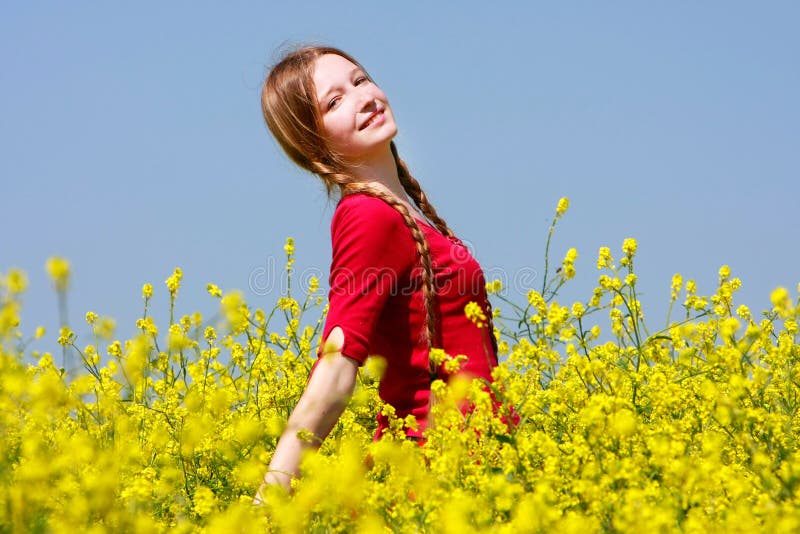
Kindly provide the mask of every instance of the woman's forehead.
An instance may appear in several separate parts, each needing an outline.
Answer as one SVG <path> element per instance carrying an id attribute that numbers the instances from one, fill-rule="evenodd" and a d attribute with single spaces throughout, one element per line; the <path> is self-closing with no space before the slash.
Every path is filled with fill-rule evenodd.
<path id="1" fill-rule="evenodd" d="M 312 77 L 317 90 L 317 94 L 319 98 L 323 98 L 332 89 L 344 80 L 348 80 L 354 73 L 360 71 L 360 67 L 343 57 L 335 54 L 326 54 L 316 58 Z"/>
<path id="2" fill-rule="evenodd" d="M 340 55 L 331 53 L 326 53 L 316 58 L 314 72 L 321 69 L 326 70 L 334 70 L 338 69 L 345 70 L 351 70 L 358 67 L 355 64 L 346 58 Z"/>

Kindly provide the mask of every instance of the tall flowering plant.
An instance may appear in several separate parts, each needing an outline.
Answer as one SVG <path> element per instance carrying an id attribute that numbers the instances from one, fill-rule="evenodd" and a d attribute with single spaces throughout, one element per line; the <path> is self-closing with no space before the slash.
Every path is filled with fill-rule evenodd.
<path id="1" fill-rule="evenodd" d="M 800 494 L 798 297 L 779 287 L 770 296 L 771 308 L 758 315 L 733 300 L 741 282 L 723 265 L 714 295 L 700 295 L 696 283 L 676 273 L 670 283 L 670 315 L 663 329 L 650 329 L 637 294 L 636 239 L 625 239 L 617 253 L 604 246 L 597 253 L 598 284 L 583 301 L 558 303 L 559 290 L 576 276 L 578 251 L 570 248 L 556 269 L 550 267 L 550 247 L 555 227 L 570 205 L 562 198 L 548 231 L 542 287 L 530 289 L 522 306 L 508 298 L 499 280 L 489 281 L 487 291 L 506 308 L 492 310 L 501 361 L 490 385 L 458 378 L 433 382 L 433 423 L 424 447 L 403 437 L 418 422 L 399 418 L 376 394 L 385 363 L 374 357 L 359 371 L 358 384 L 347 410 L 318 452 L 307 456 L 291 493 L 273 487 L 260 507 L 251 502 L 289 414 L 304 388 L 320 340 L 325 302 L 315 278 L 299 289 L 292 283 L 295 246 L 290 238 L 285 246 L 288 289 L 269 310 L 250 307 L 242 293 L 206 285 L 221 310 L 215 319 L 179 312 L 183 271 L 175 269 L 161 288 L 146 283 L 142 289 L 143 309 L 134 338 L 115 339 L 113 320 L 89 310 L 85 316 L 89 335 L 81 335 L 66 322 L 66 299 L 71 273 L 68 261 L 55 258 L 47 263 L 63 313 L 60 333 L 50 336 L 40 327 L 26 335 L 21 328 L 21 297 L 28 283 L 24 273 L 11 269 L 0 278 L 0 531 L 284 532 L 557 531 L 577 532 L 800 531 Z M 169 293 L 169 324 L 157 325 L 149 312 L 153 295 L 160 290 Z M 437 351 L 430 356 L 455 374 L 466 357 Z M 489 328 L 485 310 L 476 304 L 464 310 L 476 328 Z M 391 428 L 380 441 L 372 440 L 377 412 L 389 418 Z M 50 351 L 33 350 L 50 341 Z"/>

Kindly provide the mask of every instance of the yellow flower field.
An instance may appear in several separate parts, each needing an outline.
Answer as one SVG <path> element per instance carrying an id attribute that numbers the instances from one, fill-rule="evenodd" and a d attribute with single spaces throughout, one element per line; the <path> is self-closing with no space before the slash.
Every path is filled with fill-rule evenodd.
<path id="1" fill-rule="evenodd" d="M 557 303 L 558 290 L 575 275 L 576 249 L 570 249 L 558 269 L 547 269 L 541 289 L 528 292 L 526 306 L 506 299 L 499 280 L 486 285 L 498 307 L 494 319 L 501 357 L 490 393 L 480 382 L 434 382 L 434 423 L 424 447 L 402 438 L 404 428 L 417 422 L 393 418 L 391 434 L 373 443 L 376 412 L 393 413 L 376 396 L 383 363 L 374 357 L 360 371 L 356 392 L 340 422 L 317 454 L 307 456 L 292 496 L 275 487 L 261 508 L 251 501 L 287 419 L 306 383 L 324 321 L 305 319 L 326 302 L 315 278 L 298 298 L 289 291 L 270 309 L 252 309 L 242 295 L 208 284 L 209 298 L 219 300 L 221 322 L 212 324 L 198 314 L 176 315 L 183 271 L 176 269 L 162 285 L 144 284 L 138 336 L 124 341 L 113 338 L 114 321 L 87 310 L 86 321 L 95 337 L 90 344 L 77 344 L 74 330 L 21 332 L 19 328 L 25 273 L 13 270 L 0 275 L 0 532 L 448 532 L 795 532 L 800 531 L 800 356 L 797 295 L 782 287 L 771 293 L 772 308 L 758 314 L 734 303 L 740 281 L 723 265 L 715 295 L 698 295 L 695 283 L 676 274 L 672 279 L 671 326 L 661 331 L 649 330 L 637 295 L 636 240 L 626 239 L 617 253 L 603 246 L 597 254 L 598 286 L 581 302 Z M 46 264 L 61 302 L 68 295 L 71 265 L 64 259 L 53 258 Z M 149 315 L 149 300 L 160 290 L 170 294 L 170 324 L 156 324 Z M 58 364 L 67 350 L 83 363 L 79 370 L 64 370 Z M 53 340 L 49 354 L 27 349 L 32 338 Z M 562 198 L 548 235 L 547 258 L 553 229 L 570 204 Z M 438 352 L 434 356 L 456 370 L 464 358 Z M 467 307 L 476 328 L 487 328 L 481 309 Z M 287 276 L 292 277 L 294 242 L 287 240 Z M 458 406 L 466 399 L 476 407 L 465 416 Z"/>

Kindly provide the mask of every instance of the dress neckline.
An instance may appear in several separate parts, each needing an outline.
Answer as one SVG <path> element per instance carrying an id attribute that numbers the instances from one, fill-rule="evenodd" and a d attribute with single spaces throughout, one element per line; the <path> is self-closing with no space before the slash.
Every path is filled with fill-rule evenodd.
<path id="1" fill-rule="evenodd" d="M 428 222 L 424 220 L 412 216 L 418 224 L 422 223 L 421 224 L 428 227 L 430 229 L 442 237 L 447 237 L 434 226 Z"/>
<path id="2" fill-rule="evenodd" d="M 441 237 L 463 246 L 463 242 L 458 238 L 454 236 L 453 237 L 449 237 L 440 232 L 439 229 L 430 223 L 414 215 L 414 213 L 418 213 L 413 209 L 412 217 L 418 224 L 422 223 L 421 224 L 427 227 Z M 349 193 L 340 198 L 339 203 L 345 198 L 349 196 L 360 195 L 366 196 L 374 198 L 379 198 L 364 192 L 360 192 Z"/>
<path id="3" fill-rule="evenodd" d="M 424 220 L 416 217 L 412 215 L 413 219 L 414 218 L 417 223 L 421 223 L 426 226 L 437 231 L 438 233 L 438 229 L 437 229 L 431 225 L 431 224 Z"/>
<path id="4" fill-rule="evenodd" d="M 465 246 L 463 242 L 456 236 L 447 236 L 440 232 L 436 227 L 424 220 L 414 217 L 415 220 L 425 226 L 426 226 L 439 236 L 451 242 L 451 243 L 459 245 L 463 247 Z"/>

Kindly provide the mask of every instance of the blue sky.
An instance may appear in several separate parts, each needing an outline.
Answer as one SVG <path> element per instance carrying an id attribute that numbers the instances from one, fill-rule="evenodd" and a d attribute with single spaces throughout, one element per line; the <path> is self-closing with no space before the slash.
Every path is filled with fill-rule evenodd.
<path id="1" fill-rule="evenodd" d="M 281 291 L 252 285 L 282 267 L 284 238 L 296 238 L 298 275 L 326 277 L 330 259 L 329 223 L 333 210 L 316 178 L 293 167 L 270 137 L 261 119 L 258 97 L 264 75 L 286 45 L 313 41 L 341 47 L 360 59 L 389 97 L 399 125 L 397 147 L 441 214 L 471 249 L 487 272 L 507 277 L 509 299 L 522 300 L 528 287 L 539 285 L 547 227 L 558 198 L 568 196 L 572 205 L 552 242 L 556 261 L 571 247 L 578 248 L 577 279 L 562 292 L 562 302 L 588 298 L 598 275 L 595 266 L 598 247 L 608 245 L 617 254 L 625 236 L 639 240 L 637 264 L 643 303 L 651 328 L 663 326 L 673 272 L 696 279 L 701 293 L 714 293 L 718 267 L 727 263 L 744 282 L 738 301 L 761 311 L 777 285 L 796 289 L 800 254 L 796 245 L 800 158 L 800 8 L 796 2 L 487 2 L 378 4 L 373 2 L 143 2 L 123 6 L 92 2 L 5 3 L 0 10 L 0 113 L 1 271 L 20 266 L 31 279 L 23 314 L 23 329 L 47 326 L 51 335 L 33 348 L 53 348 L 58 308 L 43 267 L 49 255 L 63 255 L 75 270 L 69 299 L 70 319 L 88 344 L 83 314 L 89 310 L 118 319 L 118 338 L 132 336 L 141 308 L 140 288 L 146 281 L 156 285 L 155 316 L 163 324 L 168 313 L 164 281 L 176 265 L 185 271 L 177 313 L 216 311 L 204 284 L 241 289 L 252 306 L 270 307 Z"/>

